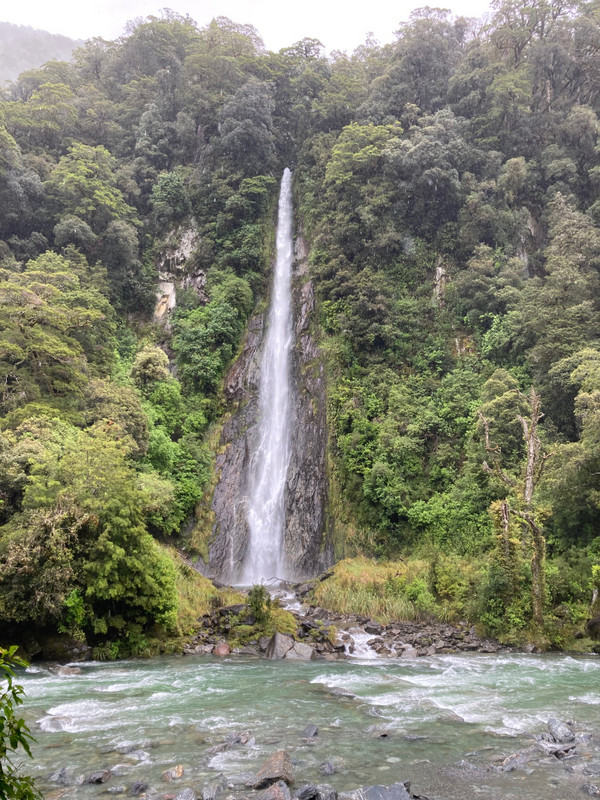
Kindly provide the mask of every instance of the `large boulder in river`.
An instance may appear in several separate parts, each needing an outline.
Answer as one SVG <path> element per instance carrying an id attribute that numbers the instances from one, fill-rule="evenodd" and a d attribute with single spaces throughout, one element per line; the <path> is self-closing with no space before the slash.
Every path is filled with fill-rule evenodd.
<path id="1" fill-rule="evenodd" d="M 285 657 L 288 652 L 295 644 L 293 637 L 285 634 L 275 633 L 271 638 L 266 649 L 265 656 L 269 659 L 276 660 L 285 658 Z"/>
<path id="2" fill-rule="evenodd" d="M 278 781 L 283 781 L 288 785 L 293 783 L 293 771 L 291 761 L 288 753 L 284 750 L 280 750 L 275 753 L 264 763 L 259 771 L 254 778 L 249 784 L 252 788 L 257 789 L 265 788 Z"/>
<path id="3" fill-rule="evenodd" d="M 573 742 L 575 739 L 575 735 L 571 729 L 566 724 L 561 722 L 555 718 L 550 718 L 547 723 L 548 731 L 557 743 L 564 743 Z"/>
<path id="4" fill-rule="evenodd" d="M 97 784 L 104 783 L 109 780 L 112 774 L 109 770 L 99 770 L 92 773 L 85 777 L 83 783 L 86 784 Z"/>
<path id="5" fill-rule="evenodd" d="M 286 660 L 310 660 L 315 657 L 315 652 L 312 646 L 310 645 L 295 641 L 291 648 L 286 652 L 285 657 Z"/>
<path id="6" fill-rule="evenodd" d="M 291 800 L 291 796 L 290 791 L 287 785 L 284 781 L 280 780 L 266 788 L 260 796 L 259 800 Z"/>

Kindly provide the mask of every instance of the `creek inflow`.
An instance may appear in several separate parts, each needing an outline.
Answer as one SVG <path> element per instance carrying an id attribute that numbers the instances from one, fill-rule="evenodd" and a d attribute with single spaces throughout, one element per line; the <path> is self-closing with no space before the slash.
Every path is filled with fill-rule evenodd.
<path id="1" fill-rule="evenodd" d="M 40 665 L 19 676 L 27 695 L 24 714 L 38 741 L 32 748 L 36 760 L 26 765 L 48 797 L 60 787 L 61 797 L 85 800 L 122 785 L 128 793 L 137 780 L 149 784 L 147 797 L 158 797 L 190 787 L 198 794 L 208 785 L 223 785 L 223 796 L 255 796 L 244 784 L 276 749 L 288 749 L 294 764 L 296 784 L 328 782 L 341 792 L 374 784 L 412 780 L 412 791 L 434 800 L 461 800 L 476 797 L 528 800 L 563 800 L 580 795 L 581 785 L 599 782 L 600 770 L 600 660 L 595 657 L 513 655 L 448 655 L 410 660 L 394 659 L 294 662 L 274 662 L 259 658 L 165 657 L 154 660 L 79 664 L 80 674 L 61 676 Z M 549 717 L 573 721 L 573 730 L 591 734 L 591 740 L 577 745 L 574 758 L 534 757 L 510 773 L 497 771 L 502 759 L 535 743 L 532 737 L 545 731 Z M 106 784 L 57 787 L 47 777 L 64 767 L 68 783 L 101 768 L 113 771 Z M 184 777 L 171 784 L 164 783 L 162 772 L 178 764 L 184 765 Z M 247 729 L 253 735 L 248 742 L 210 750 Z M 311 722 L 319 727 L 318 737 L 307 742 L 302 731 Z M 320 766 L 328 760 L 335 766 L 335 775 L 323 776 Z"/>

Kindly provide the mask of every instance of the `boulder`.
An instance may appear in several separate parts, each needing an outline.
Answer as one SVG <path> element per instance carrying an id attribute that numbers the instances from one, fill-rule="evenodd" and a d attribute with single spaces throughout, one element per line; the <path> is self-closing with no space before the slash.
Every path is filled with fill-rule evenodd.
<path id="1" fill-rule="evenodd" d="M 365 633 L 374 635 L 378 635 L 382 633 L 383 629 L 382 625 L 372 620 L 371 620 L 365 625 L 364 629 Z"/>
<path id="2" fill-rule="evenodd" d="M 215 800 L 219 797 L 222 792 L 222 787 L 218 784 L 210 784 L 202 788 L 201 795 L 201 800 Z"/>
<path id="3" fill-rule="evenodd" d="M 290 791 L 287 785 L 283 780 L 279 780 L 266 788 L 260 796 L 259 800 L 291 800 L 291 796 Z"/>
<path id="4" fill-rule="evenodd" d="M 501 763 L 499 770 L 505 772 L 509 772 L 524 766 L 530 759 L 532 754 L 530 750 L 521 750 L 505 758 Z"/>
<path id="5" fill-rule="evenodd" d="M 65 666 L 60 666 L 55 669 L 56 674 L 62 677 L 66 677 L 71 676 L 82 674 L 82 670 L 78 667 L 74 667 L 63 665 Z"/>
<path id="6" fill-rule="evenodd" d="M 254 738 L 252 733 L 249 729 L 240 733 L 233 733 L 229 734 L 227 741 L 232 745 L 236 744 L 240 744 L 244 745 L 254 742 Z"/>
<path id="7" fill-rule="evenodd" d="M 69 786 L 73 781 L 66 767 L 62 767 L 49 776 L 48 780 L 53 783 L 55 783 L 64 786 Z"/>
<path id="8" fill-rule="evenodd" d="M 410 793 L 410 783 L 408 781 L 400 783 L 400 782 L 389 785 L 375 785 L 359 789 L 344 795 L 344 800 L 412 800 Z"/>
<path id="9" fill-rule="evenodd" d="M 337 697 L 341 697 L 351 699 L 355 699 L 356 695 L 351 691 L 343 687 L 322 685 L 321 687 L 323 691 L 329 694 Z"/>
<path id="10" fill-rule="evenodd" d="M 100 770 L 92 773 L 85 777 L 83 783 L 86 784 L 99 784 L 104 783 L 109 780 L 112 774 L 109 770 Z"/>
<path id="11" fill-rule="evenodd" d="M 316 785 L 312 784 L 305 784 L 297 790 L 294 794 L 294 800 L 313 800 L 313 798 L 316 798 L 318 790 Z"/>
<path id="12" fill-rule="evenodd" d="M 550 718 L 547 723 L 548 731 L 556 742 L 563 743 L 573 742 L 575 739 L 575 735 L 571 729 L 566 724 L 561 722 L 555 718 Z"/>
<path id="13" fill-rule="evenodd" d="M 591 784 L 586 784 L 581 787 L 582 791 L 589 796 L 594 797 L 600 798 L 600 789 L 597 785 Z"/>
<path id="14" fill-rule="evenodd" d="M 231 654 L 231 650 L 230 645 L 225 642 L 219 642 L 212 651 L 214 655 L 222 657 L 227 656 Z"/>
<path id="15" fill-rule="evenodd" d="M 175 796 L 174 800 L 197 800 L 195 792 L 190 788 L 184 789 Z"/>
<path id="16" fill-rule="evenodd" d="M 403 649 L 399 656 L 401 658 L 409 659 L 413 659 L 418 657 L 418 652 L 415 647 L 410 646 Z"/>
<path id="17" fill-rule="evenodd" d="M 265 652 L 266 658 L 274 660 L 283 659 L 291 648 L 294 646 L 294 638 L 288 635 L 279 633 L 275 633 L 271 638 Z"/>
<path id="18" fill-rule="evenodd" d="M 294 642 L 293 646 L 287 651 L 284 657 L 287 660 L 301 660 L 305 661 L 310 660 L 315 657 L 315 653 L 314 648 L 310 645 L 298 642 Z"/>
<path id="19" fill-rule="evenodd" d="M 178 779 L 182 777 L 184 773 L 184 769 L 182 765 L 177 765 L 163 772 L 162 777 L 164 781 L 170 782 L 174 780 Z"/>
<path id="20" fill-rule="evenodd" d="M 331 785 L 327 784 L 317 784 L 317 791 L 316 800 L 338 800 L 338 794 L 336 790 Z"/>
<path id="21" fill-rule="evenodd" d="M 284 750 L 280 750 L 273 754 L 262 766 L 257 774 L 249 784 L 252 788 L 259 789 L 265 788 L 276 782 L 281 780 L 288 784 L 293 783 L 293 771 L 291 761 L 288 753 Z"/>

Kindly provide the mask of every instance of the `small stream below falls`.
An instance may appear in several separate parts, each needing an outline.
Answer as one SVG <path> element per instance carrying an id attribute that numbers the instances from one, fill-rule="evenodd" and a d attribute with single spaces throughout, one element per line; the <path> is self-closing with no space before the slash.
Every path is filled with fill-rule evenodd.
<path id="1" fill-rule="evenodd" d="M 95 798 L 122 786 L 127 794 L 137 780 L 150 785 L 146 796 L 161 798 L 190 786 L 199 794 L 207 785 L 222 784 L 223 798 L 259 795 L 244 788 L 245 782 L 274 750 L 287 748 L 294 764 L 296 784 L 328 782 L 340 792 L 372 784 L 412 780 L 412 791 L 434 800 L 462 800 L 479 797 L 507 800 L 566 800 L 580 796 L 582 785 L 600 783 L 600 658 L 526 654 L 486 655 L 464 654 L 415 659 L 355 659 L 339 662 L 285 662 L 238 656 L 221 660 L 211 657 L 167 657 L 145 661 L 79 664 L 80 673 L 62 676 L 43 665 L 35 665 L 19 678 L 27 692 L 23 712 L 38 742 L 33 747 L 35 760 L 25 766 L 37 778 L 46 798 Z M 564 759 L 537 755 L 515 771 L 499 772 L 495 767 L 505 757 L 534 744 L 532 736 L 544 732 L 549 717 L 573 721 L 573 731 L 591 734 L 591 740 L 576 746 L 576 757 Z M 47 778 L 64 767 L 68 784 L 96 770 L 109 769 L 113 774 L 104 785 L 58 785 Z M 248 730 L 253 732 L 249 742 L 210 752 L 231 735 Z M 168 785 L 161 773 L 177 764 L 185 766 L 184 777 Z M 310 722 L 318 726 L 320 734 L 312 741 L 303 738 L 303 730 Z M 336 773 L 326 777 L 319 769 L 326 760 L 335 765 Z"/>

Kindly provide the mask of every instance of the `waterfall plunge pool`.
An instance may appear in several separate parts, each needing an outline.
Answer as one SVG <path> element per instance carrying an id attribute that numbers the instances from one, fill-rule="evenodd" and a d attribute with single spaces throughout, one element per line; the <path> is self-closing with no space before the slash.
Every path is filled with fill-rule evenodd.
<path id="1" fill-rule="evenodd" d="M 27 693 L 22 712 L 38 741 L 33 746 L 34 761 L 23 765 L 37 780 L 45 798 L 93 798 L 122 786 L 128 794 L 136 780 L 149 784 L 146 796 L 161 798 L 190 786 L 199 796 L 203 786 L 223 784 L 223 797 L 259 794 L 245 789 L 245 784 L 268 756 L 278 749 L 287 749 L 294 764 L 296 786 L 306 782 L 329 783 L 341 792 L 372 784 L 411 780 L 413 791 L 434 800 L 462 800 L 479 797 L 507 800 L 566 800 L 580 796 L 583 784 L 600 783 L 600 659 L 596 657 L 460 654 L 410 660 L 389 659 L 296 663 L 238 656 L 221 660 L 211 657 L 166 657 L 145 661 L 79 664 L 80 674 L 62 676 L 40 664 L 18 676 Z M 575 758 L 535 757 L 514 772 L 499 772 L 494 767 L 505 757 L 534 743 L 531 736 L 544 732 L 549 717 L 574 721 L 574 731 L 592 734 L 590 741 L 577 745 Z M 113 771 L 105 785 L 56 785 L 48 776 L 65 767 L 68 783 L 101 768 Z M 253 733 L 250 741 L 215 752 L 212 748 L 246 729 Z M 184 765 L 184 777 L 168 785 L 161 773 L 178 764 Z M 303 739 L 303 730 L 310 722 L 317 725 L 320 733 L 312 742 Z M 320 770 L 325 760 L 335 765 L 336 773 L 326 777 Z"/>

